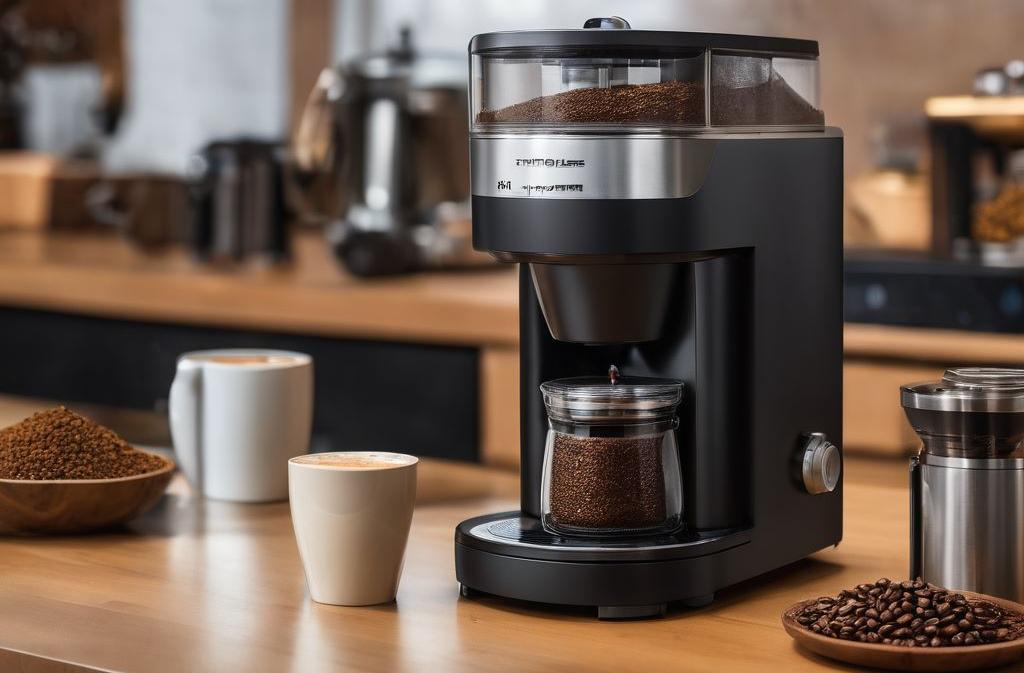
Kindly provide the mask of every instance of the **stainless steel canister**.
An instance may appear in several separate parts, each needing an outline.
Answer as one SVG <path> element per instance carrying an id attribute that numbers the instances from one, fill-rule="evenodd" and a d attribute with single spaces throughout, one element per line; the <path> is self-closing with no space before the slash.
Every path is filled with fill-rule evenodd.
<path id="1" fill-rule="evenodd" d="M 987 368 L 961 368 L 948 370 L 941 381 L 902 387 L 901 402 L 911 424 L 922 440 L 922 449 L 911 461 L 911 575 L 948 588 L 992 594 L 1016 601 L 1024 601 L 1024 370 Z"/>

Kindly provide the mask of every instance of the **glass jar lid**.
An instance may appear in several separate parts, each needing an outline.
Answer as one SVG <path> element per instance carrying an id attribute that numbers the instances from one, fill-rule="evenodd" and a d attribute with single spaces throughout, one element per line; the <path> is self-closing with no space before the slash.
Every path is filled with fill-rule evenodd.
<path id="1" fill-rule="evenodd" d="M 939 411 L 962 412 L 1024 412 L 1024 369 L 1006 368 L 962 367 L 947 370 L 940 381 L 903 386 L 901 390 L 901 400 L 903 408 Z"/>
<path id="2" fill-rule="evenodd" d="M 622 376 L 617 377 L 617 373 L 609 377 L 578 377 L 558 379 L 542 383 L 540 387 L 549 417 L 556 420 L 583 421 L 613 420 L 617 421 L 654 420 L 673 415 L 682 397 L 683 382 L 675 379 Z"/>

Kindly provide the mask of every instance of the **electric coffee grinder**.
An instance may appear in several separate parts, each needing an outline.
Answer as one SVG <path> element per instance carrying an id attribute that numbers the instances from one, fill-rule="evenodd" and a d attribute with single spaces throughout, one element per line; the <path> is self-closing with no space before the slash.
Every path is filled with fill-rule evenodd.
<path id="1" fill-rule="evenodd" d="M 521 510 L 468 519 L 455 530 L 456 572 L 464 596 L 482 593 L 540 603 L 596 607 L 601 619 L 662 615 L 670 602 L 704 605 L 721 589 L 837 544 L 842 536 L 841 440 L 842 256 L 842 138 L 818 109 L 818 44 L 812 41 L 716 34 L 634 30 L 621 18 L 587 20 L 584 29 L 486 33 L 471 40 L 471 162 L 474 247 L 520 265 L 521 419 Z"/>

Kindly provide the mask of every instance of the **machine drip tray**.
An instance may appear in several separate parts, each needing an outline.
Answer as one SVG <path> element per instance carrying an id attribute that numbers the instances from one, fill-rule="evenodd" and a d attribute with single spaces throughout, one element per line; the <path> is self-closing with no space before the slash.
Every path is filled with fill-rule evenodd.
<path id="1" fill-rule="evenodd" d="M 749 531 L 745 529 L 708 532 L 681 531 L 676 534 L 629 538 L 569 538 L 552 534 L 544 530 L 538 519 L 521 516 L 517 511 L 479 517 L 462 522 L 456 532 L 456 543 L 492 553 L 530 559 L 570 562 L 614 561 L 647 561 L 692 558 L 714 553 L 749 542 Z"/>

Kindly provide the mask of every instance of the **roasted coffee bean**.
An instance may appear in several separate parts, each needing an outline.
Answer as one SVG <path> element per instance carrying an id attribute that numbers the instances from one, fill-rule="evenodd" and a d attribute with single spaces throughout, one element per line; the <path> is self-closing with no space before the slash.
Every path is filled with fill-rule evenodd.
<path id="1" fill-rule="evenodd" d="M 966 646 L 989 642 L 1004 642 L 1024 635 L 1024 615 L 1006 611 L 993 604 L 981 601 L 970 602 L 962 595 L 919 581 L 913 582 L 908 589 L 905 582 L 897 583 L 880 581 L 872 585 L 862 585 L 840 592 L 838 598 L 822 597 L 795 616 L 797 623 L 825 636 L 861 642 L 891 644 L 904 647 L 927 647 Z"/>

